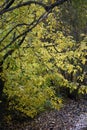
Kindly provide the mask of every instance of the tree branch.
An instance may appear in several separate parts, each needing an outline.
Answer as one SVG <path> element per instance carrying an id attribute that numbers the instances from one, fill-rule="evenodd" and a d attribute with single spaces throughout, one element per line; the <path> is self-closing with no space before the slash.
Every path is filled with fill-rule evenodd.
<path id="1" fill-rule="evenodd" d="M 24 6 L 28 6 L 32 4 L 35 4 L 43 7 L 48 12 L 49 10 L 52 10 L 54 7 L 58 6 L 69 0 L 59 0 L 56 2 L 50 5 L 45 4 L 41 2 L 38 2 L 38 1 L 27 1 L 27 2 L 20 3 L 17 5 L 12 7 L 10 7 L 13 4 L 14 0 L 10 4 L 9 3 L 7 7 L 4 8 L 0 13 L 0 15 L 1 15 L 7 12 L 9 12 L 15 10 L 16 9 Z M 10 7 L 10 8 L 9 7 Z"/>
<path id="2" fill-rule="evenodd" d="M 31 24 L 30 23 L 28 28 L 27 26 L 27 29 L 13 39 L 10 43 L 0 50 L 0 52 L 1 52 L 8 48 L 9 47 L 17 40 L 28 33 L 28 32 L 32 31 L 32 29 L 36 27 L 41 21 L 47 17 L 50 12 L 51 11 L 47 12 L 46 12 L 39 17 L 35 22 L 34 20 Z M 5 38 L 11 33 L 14 28 L 13 26 L 13 29 L 8 32 L 5 36 Z M 1 41 L 2 42 L 4 39 L 1 40 Z"/>
<path id="3" fill-rule="evenodd" d="M 6 5 L 4 9 L 8 9 L 14 2 L 16 0 L 9 0 L 11 1 L 7 0 Z"/>

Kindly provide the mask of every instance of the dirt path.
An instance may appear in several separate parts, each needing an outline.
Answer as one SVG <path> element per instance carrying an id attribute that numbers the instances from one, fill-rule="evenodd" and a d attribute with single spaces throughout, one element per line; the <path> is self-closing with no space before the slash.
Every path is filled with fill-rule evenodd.
<path id="1" fill-rule="evenodd" d="M 87 113 L 83 113 L 85 114 L 81 114 L 79 117 L 77 122 L 75 123 L 73 128 L 69 130 L 87 130 Z"/>
<path id="2" fill-rule="evenodd" d="M 87 125 L 86 121 L 87 121 L 87 102 L 86 100 L 81 100 L 77 102 L 72 100 L 69 100 L 65 106 L 59 111 L 57 110 L 53 110 L 45 112 L 42 114 L 41 114 L 33 120 L 31 121 L 24 122 L 21 124 L 16 124 L 14 123 L 9 126 L 11 127 L 5 126 L 5 128 L 1 129 L 0 130 L 82 130 L 80 126 L 84 124 L 82 123 L 85 122 L 84 126 L 86 126 Z M 86 116 L 83 116 L 85 115 L 86 115 Z M 85 118 L 83 117 L 86 117 L 86 118 Z M 80 129 L 77 129 L 78 128 Z"/>
<path id="3" fill-rule="evenodd" d="M 66 104 L 64 108 L 63 108 L 59 111 L 56 110 L 44 113 L 42 115 L 35 119 L 35 122 L 33 122 L 32 126 L 34 126 L 34 128 L 32 130 L 76 130 L 74 129 L 78 127 L 74 126 L 77 125 L 78 121 L 80 126 L 80 124 L 81 124 L 79 120 L 79 119 L 81 120 L 82 118 L 82 121 L 84 117 L 80 115 L 84 115 L 87 114 L 87 103 L 86 99 L 85 101 L 83 100 L 76 102 L 72 100 L 71 100 L 67 103 L 69 104 Z M 28 126 L 26 130 L 27 130 L 31 130 L 31 128 L 29 129 L 29 127 Z"/>

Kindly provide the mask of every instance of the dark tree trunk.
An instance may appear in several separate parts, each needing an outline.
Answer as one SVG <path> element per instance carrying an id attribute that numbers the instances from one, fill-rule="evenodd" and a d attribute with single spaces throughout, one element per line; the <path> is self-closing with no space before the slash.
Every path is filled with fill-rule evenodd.
<path id="1" fill-rule="evenodd" d="M 2 98 L 4 85 L 4 81 L 2 81 L 1 77 L 0 80 L 0 101 Z"/>
<path id="2" fill-rule="evenodd" d="M 1 61 L 0 64 L 0 100 L 2 100 L 3 91 L 4 85 L 4 81 L 2 79 L 1 74 L 3 71 L 3 61 Z"/>
<path id="3" fill-rule="evenodd" d="M 3 61 L 1 61 L 0 64 L 0 121 L 2 122 L 4 110 L 5 106 L 4 108 L 5 104 L 5 102 L 3 100 L 3 93 L 4 85 L 4 81 L 2 80 L 1 73 L 3 73 Z"/>

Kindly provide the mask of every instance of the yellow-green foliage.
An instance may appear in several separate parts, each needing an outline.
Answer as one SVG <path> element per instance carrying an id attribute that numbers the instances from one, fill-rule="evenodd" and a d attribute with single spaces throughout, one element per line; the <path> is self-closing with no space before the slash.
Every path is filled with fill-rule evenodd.
<path id="1" fill-rule="evenodd" d="M 31 47 L 27 48 L 25 42 L 25 47 L 24 45 L 13 53 L 11 57 L 10 55 L 7 60 L 5 62 L 3 67 L 5 72 L 1 75 L 3 76 L 6 82 L 5 83 L 4 93 L 8 96 L 9 108 L 9 109 L 18 110 L 31 117 L 33 117 L 38 113 L 45 110 L 45 109 L 50 107 L 53 108 L 60 108 L 62 101 L 62 99 L 58 97 L 57 91 L 58 92 L 60 87 L 66 87 L 70 88 L 70 92 L 73 92 L 79 85 L 79 93 L 87 93 L 87 88 L 84 84 L 82 86 L 85 75 L 83 70 L 83 66 L 85 66 L 86 58 L 85 59 L 86 52 L 84 51 L 87 47 L 85 41 L 81 43 L 77 49 L 76 44 L 70 37 L 65 37 L 61 32 L 57 32 L 59 33 L 53 34 L 55 38 L 50 35 L 52 35 L 51 33 L 45 36 L 50 38 L 50 40 L 54 40 L 54 43 L 49 43 L 40 41 L 39 37 L 37 38 L 33 36 L 31 37 L 34 37 L 34 41 L 32 41 L 32 43 Z M 69 79 L 69 75 L 70 77 L 72 73 L 72 79 Z M 56 49 L 52 46 L 56 44 Z M 37 29 L 41 27 L 39 26 L 38 25 Z M 34 32 L 35 34 L 35 29 Z M 8 66 L 9 63 L 9 68 Z"/>
<path id="2" fill-rule="evenodd" d="M 66 32 L 71 32 L 70 28 L 69 28 L 65 31 L 62 19 L 60 24 L 59 20 L 58 22 L 59 17 L 57 13 L 60 13 L 60 9 L 56 8 L 53 12 L 49 14 L 49 17 L 45 19 L 39 24 L 33 30 L 28 33 L 23 43 L 19 48 L 18 44 L 21 38 L 19 39 L 6 49 L 0 54 L 1 60 L 6 53 L 11 49 L 15 51 L 4 61 L 3 66 L 3 71 L 1 75 L 3 80 L 5 81 L 4 92 L 5 95 L 7 95 L 8 105 L 8 109 L 10 110 L 14 110 L 19 111 L 32 118 L 40 112 L 43 111 L 48 108 L 54 108 L 59 109 L 62 104 L 62 100 L 60 97 L 61 93 L 59 93 L 61 88 L 69 88 L 71 93 L 72 92 L 77 89 L 78 89 L 78 93 L 83 94 L 87 93 L 87 85 L 84 80 L 87 79 L 87 64 L 86 66 L 87 60 L 87 53 L 86 55 L 87 47 L 87 39 L 86 35 L 81 41 L 77 43 L 74 39 L 76 39 L 74 37 L 65 33 Z M 22 23 L 30 24 L 33 20 L 35 20 L 41 16 L 42 13 L 43 15 L 44 10 L 40 7 L 37 6 L 33 4 L 34 5 L 32 5 L 28 7 L 23 7 L 12 12 L 3 15 L 0 24 L 2 27 L 1 32 L 0 38 L 1 40 L 3 35 L 4 37 L 8 31 L 14 26 L 17 24 Z M 1 49 L 10 43 L 13 38 L 14 32 L 15 34 L 16 35 L 21 34 L 26 28 L 26 26 L 19 26 L 10 33 L 7 38 L 5 38 L 1 44 L 0 49 Z M 8 24 L 7 20 L 11 22 Z M 47 1 L 45 0 L 45 2 L 49 2 Z M 3 20 L 4 22 L 4 26 L 3 24 Z"/>
<path id="3" fill-rule="evenodd" d="M 49 82 L 47 78 L 49 76 L 50 78 L 50 75 L 47 74 L 45 66 L 44 66 L 40 63 L 38 63 L 38 59 L 36 59 L 33 53 L 35 53 L 30 49 L 28 49 L 24 55 L 20 54 L 20 57 L 18 55 L 16 51 L 12 56 L 13 57 L 9 57 L 4 65 L 4 72 L 1 76 L 5 77 L 6 82 L 5 83 L 4 93 L 8 96 L 9 108 L 10 109 L 17 110 L 24 113 L 24 114 L 28 116 L 33 117 L 38 113 L 44 110 L 48 107 L 49 108 L 60 108 L 62 99 L 59 98 L 55 96 L 55 92 L 52 87 L 50 82 Z M 11 61 L 7 70 L 6 68 L 7 68 L 6 64 L 7 65 L 9 61 Z M 23 53 L 23 49 L 22 51 L 18 51 L 18 53 Z M 21 57 L 21 60 L 20 58 Z M 5 70 L 6 69 L 6 72 Z"/>

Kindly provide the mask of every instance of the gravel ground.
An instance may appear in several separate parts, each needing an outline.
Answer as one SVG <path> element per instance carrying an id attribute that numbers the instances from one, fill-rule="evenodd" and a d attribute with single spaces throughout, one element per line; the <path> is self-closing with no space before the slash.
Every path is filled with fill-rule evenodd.
<path id="1" fill-rule="evenodd" d="M 87 130 L 87 113 L 83 113 L 85 114 L 81 114 L 78 119 L 78 120 L 74 125 L 74 127 L 69 130 Z"/>
<path id="2" fill-rule="evenodd" d="M 34 120 L 30 121 L 20 124 L 18 124 L 14 123 L 8 126 L 2 126 L 0 130 L 82 130 L 84 129 L 81 128 L 86 127 L 84 130 L 86 130 L 87 130 L 87 122 L 86 123 L 87 119 L 87 100 L 80 100 L 77 102 L 73 100 L 69 100 L 60 111 L 56 110 L 53 110 L 45 112 L 41 114 L 37 117 Z M 83 127 L 80 127 L 81 126 Z"/>

